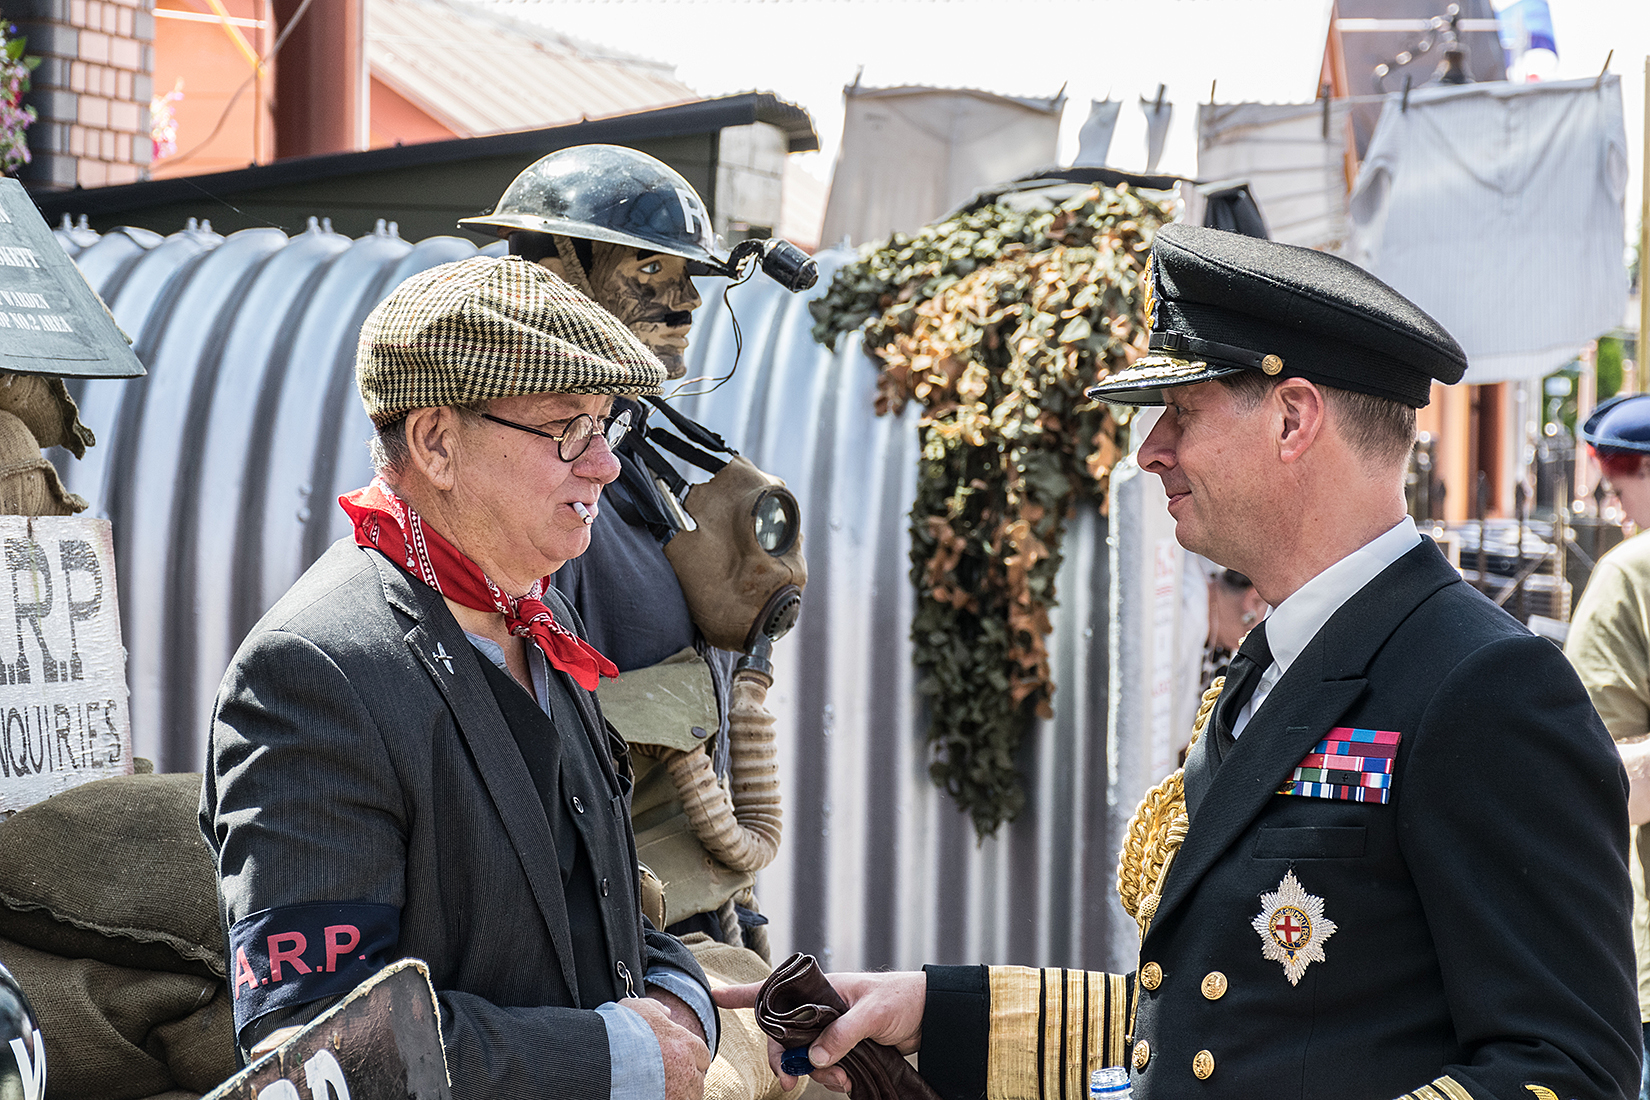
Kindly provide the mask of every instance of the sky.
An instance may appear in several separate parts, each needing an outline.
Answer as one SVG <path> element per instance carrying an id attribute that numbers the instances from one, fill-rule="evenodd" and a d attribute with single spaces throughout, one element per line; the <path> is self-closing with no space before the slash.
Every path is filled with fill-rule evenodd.
<path id="1" fill-rule="evenodd" d="M 673 64 L 680 79 L 705 95 L 767 90 L 807 108 L 821 137 L 821 152 L 801 155 L 799 167 L 828 182 L 842 130 L 842 88 L 856 79 L 874 88 L 912 84 L 972 87 L 1010 95 L 1049 97 L 1066 87 L 1060 158 L 1069 163 L 1091 98 L 1124 101 L 1108 162 L 1121 169 L 1145 169 L 1145 124 L 1138 97 L 1154 97 L 1160 82 L 1176 111 L 1159 171 L 1196 175 L 1195 105 L 1214 95 L 1219 102 L 1304 102 L 1315 98 L 1331 0 L 494 0 L 504 12 L 541 21 L 567 34 Z M 1595 76 L 1613 48 L 1611 71 L 1621 75 L 1632 171 L 1627 221 L 1636 226 L 1644 127 L 1645 66 L 1650 50 L 1650 0 L 1550 0 L 1559 57 L 1549 79 Z"/>

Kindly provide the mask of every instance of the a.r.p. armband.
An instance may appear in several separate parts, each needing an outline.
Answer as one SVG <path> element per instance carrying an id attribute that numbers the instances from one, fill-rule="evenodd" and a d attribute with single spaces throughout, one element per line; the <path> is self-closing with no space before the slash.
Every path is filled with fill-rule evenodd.
<path id="1" fill-rule="evenodd" d="M 386 904 L 355 902 L 302 904 L 267 909 L 238 920 L 230 930 L 230 975 L 237 1037 L 251 1023 L 270 1012 L 346 994 L 382 968 L 391 957 L 399 939 L 400 909 Z"/>

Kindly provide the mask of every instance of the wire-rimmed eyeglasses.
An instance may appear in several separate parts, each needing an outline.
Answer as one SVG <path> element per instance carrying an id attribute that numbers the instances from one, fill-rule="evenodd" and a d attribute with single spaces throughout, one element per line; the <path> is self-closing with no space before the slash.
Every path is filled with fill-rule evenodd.
<path id="1" fill-rule="evenodd" d="M 501 418 L 488 413 L 480 413 L 484 419 L 557 442 L 557 454 L 562 462 L 572 463 L 584 454 L 597 431 L 598 419 L 587 413 L 572 417 L 559 435 Z M 602 418 L 600 430 L 610 449 L 616 450 L 631 428 L 631 411 L 625 410 L 618 415 Z"/>

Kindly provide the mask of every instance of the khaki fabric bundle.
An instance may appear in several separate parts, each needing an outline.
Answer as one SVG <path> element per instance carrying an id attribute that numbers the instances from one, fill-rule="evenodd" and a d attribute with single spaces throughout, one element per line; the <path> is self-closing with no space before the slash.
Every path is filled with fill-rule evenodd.
<path id="1" fill-rule="evenodd" d="M 0 935 L 35 949 L 69 957 L 90 958 L 118 966 L 167 971 L 221 979 L 224 975 L 224 951 L 214 864 L 197 822 L 202 777 L 197 773 L 116 777 L 78 786 L 28 808 L 0 824 Z"/>
<path id="2" fill-rule="evenodd" d="M 44 456 L 33 434 L 19 417 L 10 412 L 0 411 L 0 514 L 37 516 L 42 515 L 71 515 L 85 510 L 89 504 L 84 498 L 68 492 L 62 483 L 55 468 Z"/>
<path id="3" fill-rule="evenodd" d="M 137 774 L 84 784 L 28 808 L 0 824 L 0 956 L 31 1000 L 45 1037 L 49 1068 L 46 1100 L 179 1100 L 209 1091 L 237 1070 L 231 997 L 223 978 L 224 952 L 213 860 L 197 825 L 201 776 Z"/>
<path id="4" fill-rule="evenodd" d="M 87 449 L 95 444 L 95 435 L 79 419 L 77 406 L 61 377 L 0 373 L 0 410 L 18 417 L 28 429 L 40 448 L 62 446 L 77 458 L 83 458 Z"/>
<path id="5" fill-rule="evenodd" d="M 192 1097 L 208 1091 L 237 1071 L 232 1008 L 225 982 L 193 975 L 119 967 L 89 959 L 59 957 L 0 938 L 0 957 L 25 991 L 38 1018 L 47 1049 L 47 1100 L 137 1100 L 182 1089 Z"/>
<path id="6" fill-rule="evenodd" d="M 785 1095 L 768 1065 L 768 1037 L 757 1028 L 753 1009 L 717 1009 L 721 1033 L 718 1052 L 707 1073 L 704 1092 L 705 1100 L 777 1100 Z M 770 972 L 769 966 L 754 951 L 717 942 L 701 932 L 682 937 L 714 988 L 764 981 Z"/>

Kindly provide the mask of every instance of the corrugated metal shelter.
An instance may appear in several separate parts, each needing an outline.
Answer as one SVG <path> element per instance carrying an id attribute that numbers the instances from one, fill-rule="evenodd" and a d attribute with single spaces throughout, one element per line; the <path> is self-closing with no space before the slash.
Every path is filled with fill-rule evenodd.
<path id="1" fill-rule="evenodd" d="M 758 887 L 778 951 L 811 949 L 833 967 L 913 966 L 929 960 L 1105 965 L 1125 919 L 1114 903 L 1115 813 L 1138 793 L 1107 788 L 1106 716 L 1108 559 L 1105 521 L 1089 506 L 1072 519 L 1049 652 L 1057 681 L 1054 718 L 1037 724 L 1021 755 L 1031 797 L 1020 820 L 978 845 L 968 819 L 927 780 L 922 709 L 911 662 L 907 514 L 915 492 L 917 441 L 914 420 L 874 416 L 875 369 L 854 339 L 833 354 L 812 343 L 807 301 L 760 277 L 731 290 L 745 349 L 737 374 L 716 391 L 679 404 L 794 488 L 803 511 L 810 580 L 800 626 L 777 646 L 774 692 L 786 804 L 786 841 Z M 135 743 L 165 771 L 200 769 L 212 692 L 236 644 L 260 614 L 346 526 L 335 496 L 368 480 L 368 425 L 352 385 L 355 333 L 368 309 L 410 272 L 476 253 L 473 243 L 447 236 L 409 244 L 387 228 L 353 241 L 317 224 L 291 238 L 276 229 L 251 229 L 224 238 L 202 223 L 165 237 L 141 230 L 61 230 L 58 237 L 130 335 L 150 374 L 129 382 L 72 383 L 99 444 L 81 461 L 53 452 L 68 484 L 114 522 Z M 735 332 L 721 293 L 707 293 L 689 352 L 689 375 L 723 374 L 734 359 Z M 820 294 L 844 254 L 823 255 Z"/>

